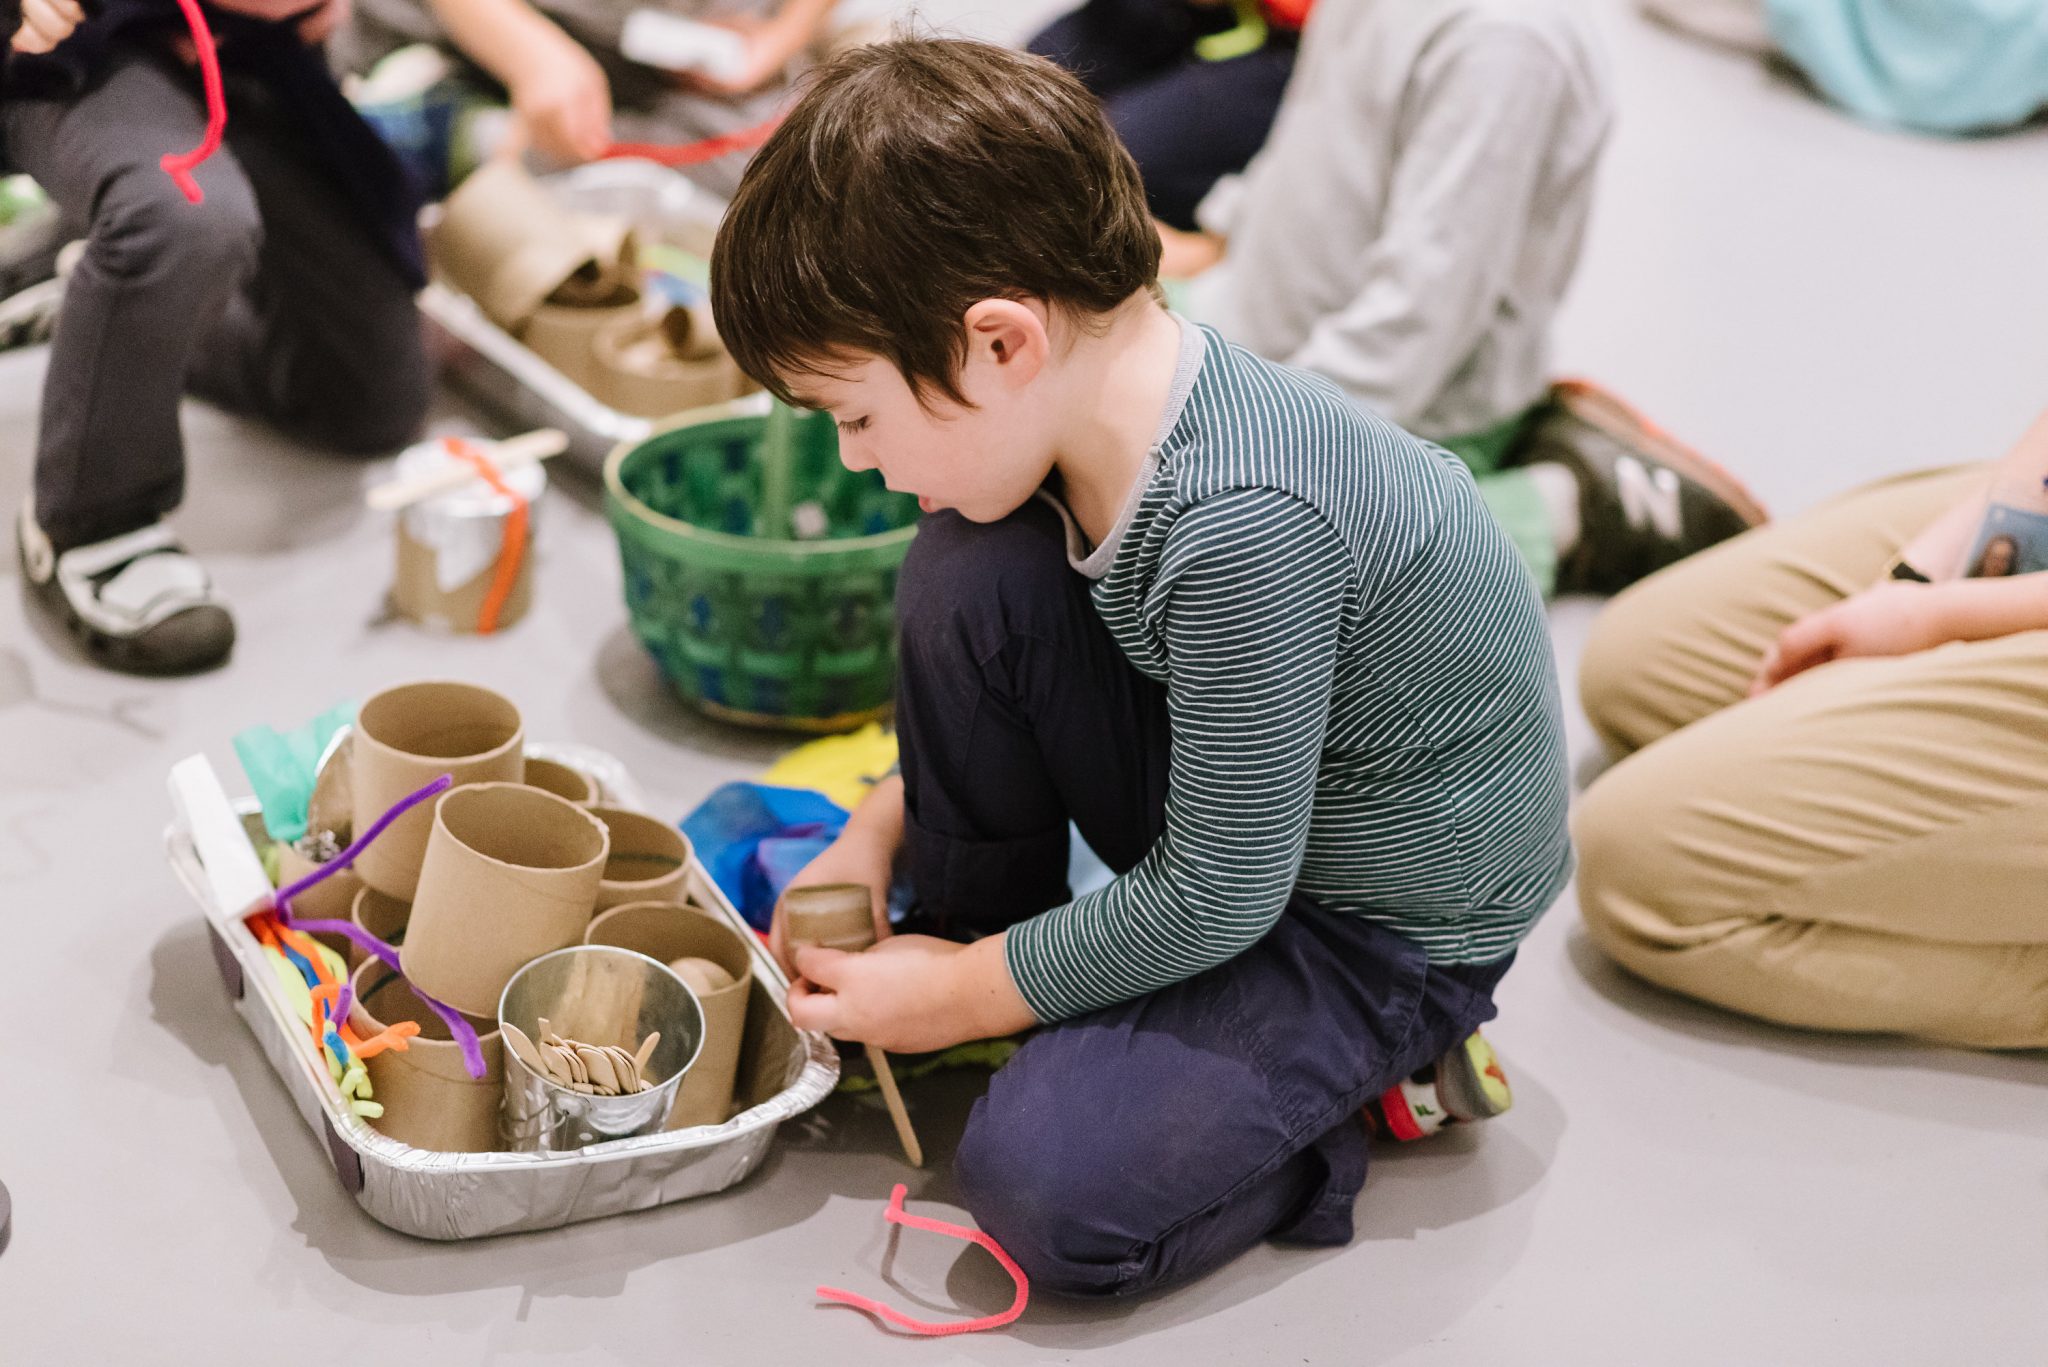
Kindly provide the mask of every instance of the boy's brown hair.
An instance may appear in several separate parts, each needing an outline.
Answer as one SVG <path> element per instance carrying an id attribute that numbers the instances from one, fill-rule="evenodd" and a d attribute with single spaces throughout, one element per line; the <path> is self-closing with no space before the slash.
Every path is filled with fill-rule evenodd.
<path id="1" fill-rule="evenodd" d="M 1083 326 L 1154 284 L 1161 250 L 1136 167 L 1087 88 L 1048 61 L 988 44 L 956 40 L 902 39 L 856 49 L 820 68 L 807 92 L 750 163 L 718 234 L 711 264 L 712 309 L 722 335 L 740 368 L 789 402 L 791 378 L 822 373 L 856 352 L 892 361 L 922 400 L 933 390 L 960 403 L 956 376 L 967 347 L 962 315 L 979 299 L 1036 297 Z"/>

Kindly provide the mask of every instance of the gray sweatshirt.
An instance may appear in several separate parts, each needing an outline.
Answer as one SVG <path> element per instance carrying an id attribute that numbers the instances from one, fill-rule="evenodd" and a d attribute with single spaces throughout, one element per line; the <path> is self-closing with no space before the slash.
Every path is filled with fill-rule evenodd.
<path id="1" fill-rule="evenodd" d="M 1310 15 L 1297 67 L 1267 145 L 1242 175 L 1222 181 L 1199 208 L 1201 226 L 1230 240 L 1224 264 L 1193 283 L 1188 309 L 1257 354 L 1321 373 L 1381 416 L 1426 437 L 1444 439 L 1478 433 L 1516 414 L 1540 397 L 1549 381 L 1548 330 L 1581 252 L 1598 160 L 1612 116 L 1606 70 L 1589 31 L 1566 0 L 1322 0 Z"/>

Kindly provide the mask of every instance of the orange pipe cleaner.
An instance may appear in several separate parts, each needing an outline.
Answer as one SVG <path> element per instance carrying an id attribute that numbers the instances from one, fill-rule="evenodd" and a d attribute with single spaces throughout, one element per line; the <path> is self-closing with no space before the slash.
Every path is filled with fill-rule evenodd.
<path id="1" fill-rule="evenodd" d="M 1005 1326 L 1020 1317 L 1028 1304 L 1029 1285 L 1024 1271 L 989 1234 L 966 1227 L 910 1214 L 903 1208 L 908 1188 L 900 1183 L 895 1186 L 884 1218 L 892 1223 L 960 1239 L 980 1245 L 994 1257 L 1016 1284 L 1016 1295 L 1011 1306 L 1000 1312 L 971 1320 L 942 1323 L 915 1319 L 878 1301 L 843 1289 L 821 1286 L 815 1290 L 820 1298 L 862 1310 L 920 1336 L 946 1336 L 978 1332 Z"/>
<path id="2" fill-rule="evenodd" d="M 506 519 L 500 553 L 493 578 L 480 609 L 477 629 L 480 635 L 495 632 L 501 612 L 515 585 L 526 547 L 529 518 L 529 502 L 504 481 L 495 463 L 470 443 L 460 438 L 444 437 L 444 446 L 448 453 L 472 466 L 494 491 L 512 501 L 512 508 Z"/>

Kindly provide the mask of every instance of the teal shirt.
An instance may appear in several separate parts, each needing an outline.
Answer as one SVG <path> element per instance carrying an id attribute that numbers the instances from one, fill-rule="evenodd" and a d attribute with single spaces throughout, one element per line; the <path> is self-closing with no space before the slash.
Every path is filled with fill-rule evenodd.
<path id="1" fill-rule="evenodd" d="M 1258 359 L 1209 330 L 1184 323 L 1181 367 L 1160 435 L 1110 538 L 1091 550 L 1069 521 L 1070 551 L 1114 640 L 1138 669 L 1167 686 L 1172 736 L 1165 833 L 1138 866 L 1101 889 L 1011 928 L 1007 961 L 1023 996 L 1042 1020 L 1062 1019 L 1154 991 L 1231 959 L 1271 928 L 1297 887 L 1328 910 L 1371 918 L 1418 943 L 1436 962 L 1491 962 L 1512 951 L 1569 879 L 1568 778 L 1559 690 L 1541 603 L 1514 548 L 1482 505 L 1469 474 L 1453 457 L 1354 406 L 1328 381 Z"/>
<path id="2" fill-rule="evenodd" d="M 2013 127 L 2048 107 L 2048 4 L 2031 0 L 1767 0 L 1771 33 L 1782 50 L 1824 93 L 1856 115 L 1875 122 L 1941 133 L 1964 133 Z"/>

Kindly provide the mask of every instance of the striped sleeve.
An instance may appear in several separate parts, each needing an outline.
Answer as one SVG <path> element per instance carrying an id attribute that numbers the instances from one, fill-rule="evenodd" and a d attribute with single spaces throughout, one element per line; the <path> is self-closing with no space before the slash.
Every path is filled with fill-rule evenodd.
<path id="1" fill-rule="evenodd" d="M 1344 542 L 1317 509 L 1284 491 L 1254 487 L 1219 495 L 1182 512 L 1167 538 L 1158 576 L 1141 609 L 1170 661 L 1169 710 L 1173 737 L 1164 835 L 1134 869 L 1095 892 L 1011 928 L 1006 944 L 1007 962 L 1022 995 L 1042 1021 L 1062 1019 L 1144 995 L 1222 963 L 1258 941 L 1282 914 L 1296 882 L 1309 829 L 1338 653 L 1353 578 Z"/>

